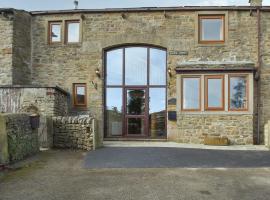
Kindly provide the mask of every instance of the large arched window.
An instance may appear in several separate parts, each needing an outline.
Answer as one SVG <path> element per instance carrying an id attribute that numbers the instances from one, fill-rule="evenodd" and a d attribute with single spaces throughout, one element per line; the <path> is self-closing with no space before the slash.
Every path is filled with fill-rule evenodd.
<path id="1" fill-rule="evenodd" d="M 105 111 L 105 129 L 107 137 L 122 136 L 151 137 L 155 138 L 160 137 L 166 137 L 166 88 L 167 82 L 166 71 L 166 59 L 167 61 L 166 50 L 154 47 L 130 46 L 110 50 L 105 53 L 105 77 Z"/>

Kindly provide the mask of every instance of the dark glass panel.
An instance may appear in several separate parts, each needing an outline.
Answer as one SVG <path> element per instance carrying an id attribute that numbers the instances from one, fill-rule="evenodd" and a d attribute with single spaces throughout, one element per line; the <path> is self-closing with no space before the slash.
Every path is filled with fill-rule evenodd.
<path id="1" fill-rule="evenodd" d="M 85 104 L 86 102 L 85 103 L 86 95 L 85 97 L 86 92 L 85 90 L 86 88 L 82 86 L 77 86 L 76 88 L 76 92 L 77 98 L 76 96 L 77 104 Z"/>
<path id="2" fill-rule="evenodd" d="M 144 133 L 144 123 L 145 123 L 143 118 L 128 118 L 127 120 L 128 126 L 127 124 L 128 130 L 128 135 L 143 135 Z"/>
<path id="3" fill-rule="evenodd" d="M 144 114 L 145 110 L 145 90 L 139 89 L 128 89 L 127 92 L 127 106 L 126 104 L 127 114 L 130 115 L 140 115 Z"/>

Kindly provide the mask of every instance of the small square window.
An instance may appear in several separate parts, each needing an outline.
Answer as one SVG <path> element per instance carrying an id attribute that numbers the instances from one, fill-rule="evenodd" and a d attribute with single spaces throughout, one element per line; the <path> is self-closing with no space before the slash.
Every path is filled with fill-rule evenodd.
<path id="1" fill-rule="evenodd" d="M 248 85 L 247 77 L 245 76 L 229 76 L 229 110 L 236 111 L 240 111 L 247 110 L 248 108 L 248 89 L 247 85 Z"/>
<path id="2" fill-rule="evenodd" d="M 82 83 L 78 84 L 73 84 L 73 89 L 74 93 L 73 91 L 74 97 L 74 106 L 82 107 L 86 107 L 87 103 L 87 97 L 86 84 Z"/>
<path id="3" fill-rule="evenodd" d="M 49 42 L 50 44 L 57 43 L 61 43 L 62 39 L 61 35 L 62 29 L 62 22 L 58 21 L 59 22 L 49 22 Z"/>
<path id="4" fill-rule="evenodd" d="M 205 108 L 206 110 L 219 111 L 223 111 L 224 109 L 224 76 L 222 75 L 218 76 L 205 76 Z"/>
<path id="5" fill-rule="evenodd" d="M 79 43 L 80 41 L 80 21 L 66 21 L 66 43 Z"/>
<path id="6" fill-rule="evenodd" d="M 200 15 L 199 18 L 199 43 L 224 43 L 225 41 L 225 25 L 224 27 L 225 16 L 223 15 Z"/>
<path id="7" fill-rule="evenodd" d="M 201 107 L 201 90 L 200 77 L 183 77 L 182 80 L 182 110 L 185 111 L 200 111 Z"/>

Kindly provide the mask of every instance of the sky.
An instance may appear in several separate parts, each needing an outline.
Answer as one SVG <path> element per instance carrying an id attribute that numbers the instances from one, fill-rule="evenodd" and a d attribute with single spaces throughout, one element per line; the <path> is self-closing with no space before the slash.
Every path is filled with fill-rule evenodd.
<path id="1" fill-rule="evenodd" d="M 118 8 L 139 7 L 158 7 L 181 6 L 215 6 L 238 5 L 249 5 L 247 0 L 79 0 L 79 9 L 89 9 L 112 8 Z M 72 9 L 74 8 L 73 4 L 73 0 L 0 0 L 0 8 L 13 8 L 22 9 L 30 11 L 39 10 L 53 10 Z M 270 0 L 263 0 L 263 5 L 270 5 Z"/>

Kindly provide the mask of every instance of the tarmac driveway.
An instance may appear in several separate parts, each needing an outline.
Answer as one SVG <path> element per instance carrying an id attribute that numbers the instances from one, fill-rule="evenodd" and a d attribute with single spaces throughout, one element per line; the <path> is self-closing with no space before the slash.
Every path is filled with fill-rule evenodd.
<path id="1" fill-rule="evenodd" d="M 265 152 L 251 152 L 235 154 L 232 152 L 222 152 L 202 151 L 201 153 L 191 150 L 185 150 L 175 151 L 174 149 L 109 149 L 104 148 L 93 152 L 88 152 L 65 150 L 54 150 L 40 153 L 40 154 L 14 166 L 15 168 L 1 175 L 0 171 L 0 200 L 113 200 L 193 200 L 197 199 L 202 200 L 212 200 L 210 199 L 226 200 L 230 199 L 234 200 L 268 200 L 270 196 L 270 168 L 206 168 L 206 163 L 210 158 L 218 160 L 217 164 L 225 163 L 226 158 L 229 163 L 239 163 L 238 158 L 247 163 L 249 158 L 252 163 L 268 158 Z M 199 160 L 203 162 L 203 168 L 199 168 L 198 162 L 190 162 L 192 158 L 186 160 L 190 166 L 197 166 L 197 168 L 172 168 L 180 163 L 171 160 L 176 158 L 184 163 L 185 155 L 194 156 L 194 160 Z M 141 165 L 147 167 L 156 166 L 156 168 L 117 168 L 97 169 L 98 165 L 105 167 L 116 167 L 116 163 L 120 161 L 127 166 L 132 167 Z M 170 168 L 160 168 L 165 165 L 165 161 L 170 162 Z M 156 155 L 161 153 L 159 160 L 164 164 L 157 165 L 158 159 Z M 95 169 L 85 168 L 90 162 Z M 97 160 L 98 156 L 106 156 L 101 160 Z M 130 159 L 139 161 L 130 163 Z M 125 153 L 121 154 L 120 150 L 124 150 Z M 105 162 L 105 158 L 111 160 Z M 124 157 L 126 161 L 119 159 Z M 145 158 L 142 162 L 139 158 Z M 262 164 L 267 165 L 266 161 Z M 144 160 L 147 164 L 143 164 Z"/>
<path id="2" fill-rule="evenodd" d="M 106 147 L 95 151 L 89 152 L 85 159 L 85 167 L 88 168 L 98 169 L 105 168 L 247 168 L 266 167 L 270 167 L 270 151 L 249 151 L 217 150 L 195 149 L 173 148 L 161 147 Z"/>

